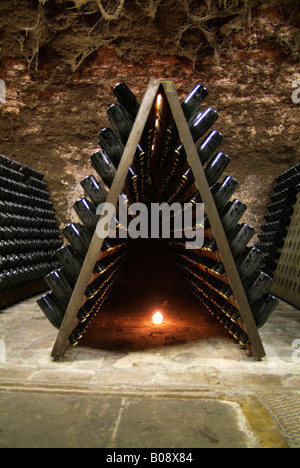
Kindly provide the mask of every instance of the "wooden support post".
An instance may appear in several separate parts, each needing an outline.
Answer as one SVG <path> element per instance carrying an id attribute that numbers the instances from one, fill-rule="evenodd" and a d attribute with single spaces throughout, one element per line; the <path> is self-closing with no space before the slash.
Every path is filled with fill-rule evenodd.
<path id="1" fill-rule="evenodd" d="M 92 275 L 96 263 L 103 244 L 104 239 L 99 238 L 96 231 L 95 232 L 92 240 L 81 271 L 57 337 L 51 356 L 56 360 L 60 359 L 63 355 L 65 351 L 69 336 L 71 335 L 78 312 L 81 306 L 84 295 Z M 160 84 L 159 80 L 151 79 L 146 93 L 133 127 L 111 188 L 107 198 L 107 202 L 117 207 L 119 196 L 124 188 L 129 169 L 133 162 L 133 159 L 158 91 Z M 101 215 L 99 223 L 103 217 Z"/>

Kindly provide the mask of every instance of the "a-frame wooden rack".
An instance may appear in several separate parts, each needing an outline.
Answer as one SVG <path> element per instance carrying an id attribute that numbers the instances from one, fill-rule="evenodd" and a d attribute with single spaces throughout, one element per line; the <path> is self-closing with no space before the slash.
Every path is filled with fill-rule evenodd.
<path id="1" fill-rule="evenodd" d="M 158 94 L 162 93 L 167 99 L 173 118 L 178 130 L 180 139 L 186 153 L 188 162 L 192 170 L 197 188 L 200 193 L 218 248 L 235 300 L 237 308 L 240 312 L 243 327 L 248 336 L 252 354 L 258 361 L 266 356 L 248 301 L 217 209 L 201 162 L 189 128 L 173 81 L 151 79 L 134 124 L 106 202 L 117 207 L 119 196 L 123 190 L 129 169 L 133 162 L 135 153 L 152 108 L 156 101 Z M 57 360 L 63 356 L 68 346 L 68 339 L 74 329 L 78 312 L 82 304 L 85 292 L 93 276 L 94 267 L 98 259 L 104 240 L 100 238 L 95 231 L 80 274 L 57 337 L 52 353 L 52 357 Z"/>

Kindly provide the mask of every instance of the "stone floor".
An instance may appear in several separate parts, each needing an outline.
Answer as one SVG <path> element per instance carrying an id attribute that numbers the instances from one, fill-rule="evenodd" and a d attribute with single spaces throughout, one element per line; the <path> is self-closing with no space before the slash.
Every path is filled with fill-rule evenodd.
<path id="1" fill-rule="evenodd" d="M 36 303 L 36 297 L 0 312 L 0 447 L 95 447 L 118 448 L 154 448 L 249 447 L 253 448 L 300 447 L 300 354 L 297 350 L 300 341 L 300 313 L 293 307 L 282 301 L 271 319 L 259 332 L 268 357 L 258 363 L 230 338 L 221 333 L 209 338 L 195 336 L 193 340 L 129 350 L 119 346 L 115 349 L 81 346 L 70 348 L 60 362 L 53 362 L 51 352 L 57 333 L 41 313 Z"/>

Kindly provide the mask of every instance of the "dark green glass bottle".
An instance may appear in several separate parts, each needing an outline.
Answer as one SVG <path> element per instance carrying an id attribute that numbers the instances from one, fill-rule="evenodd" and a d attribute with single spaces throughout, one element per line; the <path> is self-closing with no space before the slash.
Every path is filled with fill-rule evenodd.
<path id="1" fill-rule="evenodd" d="M 186 118 L 189 120 L 200 107 L 203 102 L 207 96 L 208 92 L 207 88 L 200 84 L 197 84 L 182 103 L 182 108 Z"/>
<path id="2" fill-rule="evenodd" d="M 231 159 L 228 155 L 221 152 L 216 156 L 215 156 L 211 162 L 208 165 L 205 170 L 206 177 L 209 185 L 212 186 L 216 183 L 225 170 L 229 164 Z"/>
<path id="3" fill-rule="evenodd" d="M 255 234 L 255 230 L 247 224 L 238 224 L 233 230 L 229 232 L 227 237 L 234 257 L 243 251 L 246 247 Z"/>
<path id="4" fill-rule="evenodd" d="M 253 304 L 251 308 L 252 310 L 253 316 L 255 320 L 257 328 L 259 329 L 265 325 L 279 304 L 279 300 L 275 297 L 269 293 L 265 293 L 258 301 Z"/>
<path id="5" fill-rule="evenodd" d="M 225 233 L 229 232 L 230 231 L 235 227 L 242 217 L 246 211 L 247 210 L 247 206 L 245 204 L 238 200 L 233 200 L 235 201 L 230 202 L 225 206 L 220 215 L 221 219 L 224 229 Z"/>
<path id="6" fill-rule="evenodd" d="M 125 109 L 130 116 L 133 122 L 135 120 L 139 110 L 140 106 L 140 104 L 138 100 L 126 83 L 122 82 L 116 85 L 113 89 L 113 91 L 119 102 Z"/>
<path id="7" fill-rule="evenodd" d="M 54 293 L 50 292 L 38 300 L 37 303 L 42 311 L 45 315 L 49 321 L 55 328 L 60 329 L 64 316 L 65 312 L 65 308 L 60 300 L 58 300 Z"/>
<path id="8" fill-rule="evenodd" d="M 91 199 L 93 203 L 96 207 L 101 204 L 106 202 L 107 197 L 107 193 L 104 187 L 96 180 L 94 176 L 90 176 L 86 177 L 81 183 L 81 185 L 85 192 L 87 196 Z"/>
<path id="9" fill-rule="evenodd" d="M 63 266 L 68 272 L 71 277 L 76 281 L 78 279 L 80 272 L 81 271 L 84 259 L 77 253 L 74 250 L 70 245 L 66 245 L 58 250 L 56 253 L 57 257 Z"/>
<path id="10" fill-rule="evenodd" d="M 203 142 L 198 149 L 199 158 L 204 165 L 213 155 L 217 150 L 222 143 L 223 141 L 223 136 L 221 133 L 214 130 L 208 136 Z"/>
<path id="11" fill-rule="evenodd" d="M 112 129 L 108 128 L 103 128 L 99 134 L 99 144 L 108 156 L 116 168 L 118 167 L 124 151 L 124 147 Z"/>
<path id="12" fill-rule="evenodd" d="M 113 182 L 114 178 L 116 174 L 116 170 L 114 166 L 109 158 L 105 153 L 104 151 L 99 151 L 94 153 L 91 157 L 92 164 L 93 166 L 104 183 L 106 185 L 110 188 Z"/>
<path id="13" fill-rule="evenodd" d="M 117 131 L 123 144 L 126 145 L 128 139 L 132 129 L 132 123 L 128 117 L 123 107 L 118 104 L 112 104 L 107 111 L 109 119 L 112 125 Z"/>
<path id="14" fill-rule="evenodd" d="M 73 207 L 79 218 L 83 224 L 85 226 L 93 233 L 94 233 L 98 220 L 98 218 L 96 214 L 96 208 L 93 203 L 91 203 L 88 199 L 84 198 L 83 198 L 79 200 L 73 205 Z"/>
<path id="15" fill-rule="evenodd" d="M 262 295 L 262 294 L 268 290 L 272 282 L 272 278 L 263 271 L 256 271 L 249 277 L 243 281 L 244 288 L 250 305 L 251 304 L 258 300 Z"/>
<path id="16" fill-rule="evenodd" d="M 230 199 L 232 197 L 239 186 L 239 185 L 238 181 L 230 176 L 227 176 L 222 183 L 217 183 L 212 189 L 212 193 L 217 208 L 220 209 L 226 205 Z"/>
<path id="17" fill-rule="evenodd" d="M 204 135 L 218 119 L 218 115 L 217 111 L 211 108 L 207 108 L 206 111 L 198 115 L 198 116 L 190 126 L 190 130 L 194 141 L 198 141 L 200 138 L 204 136 Z"/>

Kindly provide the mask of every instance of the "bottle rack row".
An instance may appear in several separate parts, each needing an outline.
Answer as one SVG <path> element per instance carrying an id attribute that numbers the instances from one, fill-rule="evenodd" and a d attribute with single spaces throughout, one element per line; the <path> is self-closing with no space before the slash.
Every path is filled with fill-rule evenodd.
<path id="1" fill-rule="evenodd" d="M 112 128 L 103 128 L 99 134 L 100 150 L 91 155 L 91 162 L 101 180 L 91 174 L 80 183 L 86 195 L 73 205 L 81 223 L 72 223 L 62 231 L 69 244 L 56 253 L 62 267 L 48 275 L 46 281 L 52 291 L 39 300 L 39 305 L 52 324 L 60 329 L 52 354 L 53 358 L 60 358 L 67 343 L 76 344 L 95 316 L 99 312 L 113 285 L 115 277 L 126 253 L 127 242 L 135 242 L 131 239 L 98 239 L 94 235 L 98 219 L 97 206 L 108 200 L 116 200 L 120 194 L 116 219 L 119 234 L 127 229 L 119 223 L 121 204 L 128 209 L 137 201 L 149 206 L 154 203 L 178 203 L 181 210 L 186 203 L 195 208 L 196 204 L 212 197 L 213 206 L 205 205 L 206 215 L 204 227 L 205 243 L 203 247 L 192 252 L 185 249 L 185 239 L 177 240 L 177 235 L 170 234 L 169 247 L 174 254 L 179 268 L 183 273 L 183 281 L 187 281 L 206 309 L 218 316 L 223 313 L 244 333 L 239 340 L 251 350 L 256 347 L 255 354 L 258 359 L 265 355 L 255 326 L 255 317 L 259 326 L 267 321 L 277 304 L 277 299 L 267 293 L 271 278 L 259 268 L 264 255 L 259 249 L 248 246 L 254 234 L 253 228 L 240 221 L 247 208 L 241 201 L 232 198 L 239 184 L 232 176 L 219 181 L 230 163 L 230 156 L 218 150 L 224 138 L 221 133 L 212 129 L 218 118 L 218 112 L 212 108 L 202 109 L 202 105 L 208 93 L 204 85 L 197 85 L 174 113 L 177 96 L 173 89 L 173 82 L 160 83 L 153 79 L 141 105 L 125 83 L 118 84 L 113 90 L 119 104 L 113 104 L 107 111 Z M 107 258 L 109 265 L 104 274 L 99 274 L 99 263 Z M 193 143 L 181 140 L 186 127 L 189 132 L 188 138 L 192 138 Z M 196 147 L 196 163 L 188 154 L 187 148 L 194 151 Z M 215 229 L 221 219 L 223 236 Z M 204 180 L 199 175 L 195 176 L 201 163 Z M 245 291 L 253 306 L 250 310 Z M 240 271 L 233 281 L 236 267 Z M 85 287 L 87 285 L 83 299 L 81 293 Z M 184 123 L 181 119 L 180 113 L 184 115 Z M 112 248 L 113 256 L 107 253 Z M 247 328 L 244 322 L 247 313 Z M 239 301 L 234 295 L 238 291 Z M 244 304 L 239 311 L 239 303 Z M 231 267 L 228 273 L 226 265 Z M 198 221 L 194 216 L 193 223 Z"/>
<path id="2" fill-rule="evenodd" d="M 273 278 L 281 257 L 282 252 L 284 248 L 293 217 L 295 208 L 300 190 L 300 164 L 298 164 L 279 176 L 276 180 L 276 184 L 273 189 L 274 193 L 271 197 L 272 202 L 268 207 L 268 212 L 265 216 L 266 223 L 261 226 L 262 231 L 258 236 L 260 241 L 256 246 L 266 254 L 264 259 L 263 270 Z M 297 252 L 294 249 L 294 254 Z"/>
<path id="3" fill-rule="evenodd" d="M 269 213 L 265 217 L 267 223 L 261 227 L 263 231 L 271 234 L 268 242 L 262 247 L 268 251 L 268 256 L 266 257 L 265 268 L 273 278 L 271 287 L 271 291 L 275 291 L 280 298 L 299 308 L 300 306 L 300 241 L 300 164 L 297 164 L 277 178 L 272 199 L 272 203 L 268 208 Z"/>
<path id="4" fill-rule="evenodd" d="M 62 244 L 53 206 L 43 174 L 30 167 L 21 164 L 0 154 L 0 307 L 8 306 L 17 301 L 38 293 L 46 288 L 44 278 L 56 264 L 55 253 Z"/>
<path id="5" fill-rule="evenodd" d="M 243 287 L 254 318 L 257 329 L 261 328 L 269 319 L 279 303 L 278 299 L 269 292 L 273 278 L 264 271 L 264 260 L 266 253 L 255 246 L 249 245 L 256 231 L 246 223 L 241 223 L 242 218 L 247 209 L 246 205 L 239 200 L 234 199 L 234 194 L 239 185 L 234 178 L 228 176 L 221 182 L 216 181 L 211 190 L 226 237 Z M 240 318 L 238 333 L 243 330 L 243 339 L 239 341 L 244 345 L 248 344 L 249 338 L 241 318 L 231 286 L 230 279 L 226 273 L 219 249 L 207 216 L 205 216 L 204 225 L 204 244 L 202 248 L 193 250 L 187 250 L 183 242 L 175 240 L 170 241 L 172 251 L 184 277 L 188 279 L 188 284 L 204 306 L 221 320 L 225 327 L 237 334 L 236 317 Z M 192 198 L 184 201 L 192 205 L 197 201 L 201 201 L 201 197 L 198 191 Z M 228 319 L 225 320 L 224 313 Z"/>
<path id="6" fill-rule="evenodd" d="M 69 341 L 72 346 L 77 345 L 84 333 L 88 328 L 108 296 L 114 284 L 118 272 L 126 254 L 126 245 L 118 242 L 114 246 L 109 239 L 106 241 L 101 255 L 95 266 L 93 278 L 87 289 L 81 306 L 76 318 L 76 325 L 69 337 Z M 38 300 L 38 304 L 45 315 L 53 326 L 58 329 L 60 328 L 77 279 L 80 272 L 82 260 L 70 244 L 57 251 L 57 256 L 61 263 L 61 268 L 54 270 L 46 277 L 46 281 L 51 291 Z M 78 269 L 74 268 L 76 262 Z"/>

